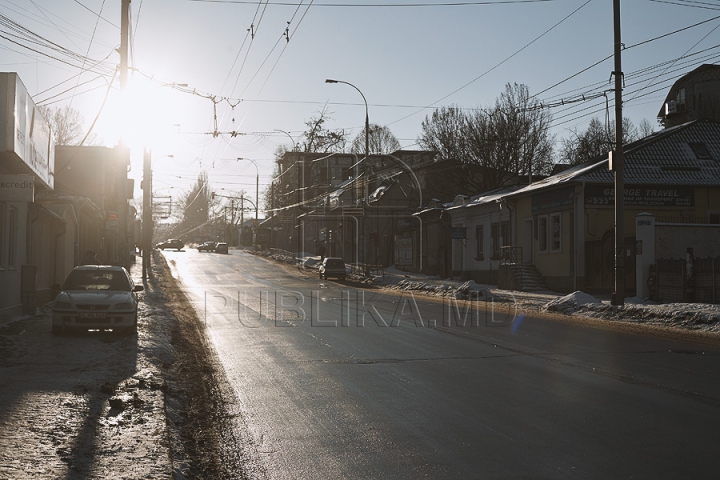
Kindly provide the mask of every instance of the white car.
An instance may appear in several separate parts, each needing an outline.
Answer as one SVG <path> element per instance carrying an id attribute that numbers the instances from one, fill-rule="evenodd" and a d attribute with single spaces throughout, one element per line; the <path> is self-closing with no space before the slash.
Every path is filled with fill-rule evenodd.
<path id="1" fill-rule="evenodd" d="M 111 329 L 115 332 L 133 333 L 137 331 L 137 317 L 138 301 L 136 292 L 144 290 L 143 285 L 135 285 L 126 269 L 118 266 L 104 266 L 87 265 L 75 267 L 69 274 L 53 304 L 52 311 L 52 333 L 56 334 L 70 330 Z"/>

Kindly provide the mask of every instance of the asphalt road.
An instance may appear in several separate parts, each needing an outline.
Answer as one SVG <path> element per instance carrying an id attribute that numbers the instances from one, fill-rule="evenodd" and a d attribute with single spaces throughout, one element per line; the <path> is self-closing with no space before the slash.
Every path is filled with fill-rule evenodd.
<path id="1" fill-rule="evenodd" d="M 357 284 L 328 280 L 239 251 L 223 255 L 188 250 L 163 252 L 175 276 L 180 278 L 206 329 L 236 396 L 237 426 L 249 440 L 246 454 L 263 466 L 268 479 L 355 478 L 381 479 L 458 478 L 506 479 L 717 478 L 720 470 L 720 350 L 684 336 L 667 335 L 639 327 L 627 329 L 527 314 L 506 314 L 500 304 L 494 317 L 487 302 L 472 302 L 470 310 L 431 299 L 398 295 L 375 289 L 359 289 Z M 464 327 L 456 325 L 466 312 Z"/>

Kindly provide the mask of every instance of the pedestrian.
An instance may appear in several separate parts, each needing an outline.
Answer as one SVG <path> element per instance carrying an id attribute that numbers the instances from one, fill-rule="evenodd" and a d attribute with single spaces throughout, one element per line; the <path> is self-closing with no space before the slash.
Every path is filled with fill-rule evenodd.
<path id="1" fill-rule="evenodd" d="M 325 255 L 325 248 L 323 244 L 320 244 L 319 248 L 318 249 L 318 254 L 319 252 L 321 262 L 323 262 Z"/>

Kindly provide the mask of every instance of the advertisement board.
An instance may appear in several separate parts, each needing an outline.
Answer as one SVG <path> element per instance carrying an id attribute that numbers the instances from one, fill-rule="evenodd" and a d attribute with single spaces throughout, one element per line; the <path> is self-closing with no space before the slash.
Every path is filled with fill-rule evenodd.
<path id="1" fill-rule="evenodd" d="M 54 189 L 54 142 L 49 124 L 33 101 L 19 77 L 16 73 L 0 73 L 0 115 L 4 115 L 0 122 L 5 128 L 0 129 L 0 143 L 3 155 L 13 155 L 28 168 L 45 187 Z"/>

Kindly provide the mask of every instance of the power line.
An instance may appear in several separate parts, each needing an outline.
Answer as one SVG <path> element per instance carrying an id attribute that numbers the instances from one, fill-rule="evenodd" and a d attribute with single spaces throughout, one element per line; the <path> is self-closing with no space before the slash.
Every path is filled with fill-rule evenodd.
<path id="1" fill-rule="evenodd" d="M 361 3 L 351 4 L 329 3 L 317 3 L 316 6 L 321 7 L 336 7 L 363 8 L 367 7 L 374 8 L 433 7 L 450 7 L 473 6 L 487 6 L 509 4 L 542 3 L 553 2 L 556 0 L 497 0 L 494 1 L 456 2 L 420 3 L 396 4 L 379 4 Z M 256 1 L 238 0 L 187 0 L 191 2 L 206 3 L 245 4 L 253 4 L 257 3 Z M 291 2 L 273 2 L 272 6 L 297 6 L 303 3 Z"/>

